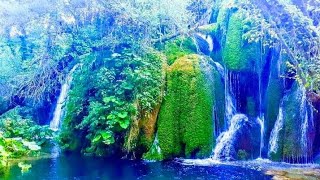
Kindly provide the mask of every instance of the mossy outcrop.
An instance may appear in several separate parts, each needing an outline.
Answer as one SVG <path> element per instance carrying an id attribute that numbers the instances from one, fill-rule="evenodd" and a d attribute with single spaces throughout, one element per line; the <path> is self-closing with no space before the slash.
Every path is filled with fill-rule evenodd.
<path id="1" fill-rule="evenodd" d="M 167 89 L 165 98 L 160 110 L 158 121 L 158 135 L 160 147 L 164 158 L 170 158 L 178 156 L 193 157 L 204 157 L 209 156 L 212 150 L 213 142 L 213 131 L 214 123 L 212 115 L 214 100 L 212 86 L 207 82 L 204 74 L 201 70 L 200 65 L 201 61 L 204 60 L 201 56 L 195 55 L 189 55 L 178 59 L 167 71 Z"/>
<path id="2" fill-rule="evenodd" d="M 311 110 L 308 104 L 304 104 L 306 99 L 305 95 L 303 91 L 299 86 L 297 82 L 295 82 L 289 91 L 287 91 L 285 96 L 283 100 L 284 114 L 284 130 L 281 142 L 280 147 L 282 147 L 282 158 L 287 162 L 299 163 L 304 162 L 312 156 L 312 149 L 310 149 L 311 145 L 310 145 L 314 138 L 311 125 L 306 125 L 305 130 L 303 133 L 304 129 L 305 118 L 310 121 L 310 117 Z M 306 137 L 304 137 L 304 133 L 305 133 Z M 310 122 L 306 123 L 309 124 Z"/>
<path id="3" fill-rule="evenodd" d="M 280 57 L 274 54 L 272 60 L 271 58 L 270 69 L 270 73 L 267 84 L 265 99 L 264 105 L 265 109 L 265 113 L 264 116 L 266 121 L 265 122 L 265 134 L 267 142 L 269 142 L 269 139 L 271 135 L 272 130 L 279 115 L 279 109 L 281 105 L 281 100 L 283 96 L 284 87 L 283 86 L 283 80 L 280 76 L 281 67 L 278 67 L 279 60 L 280 62 Z M 273 155 L 273 159 L 276 160 L 281 160 L 281 159 L 280 155 L 276 155 L 277 153 Z"/>
<path id="4" fill-rule="evenodd" d="M 241 12 L 237 12 L 232 14 L 231 15 L 228 22 L 228 27 L 226 35 L 226 41 L 222 53 L 224 62 L 228 69 L 238 71 L 248 70 L 249 71 L 253 69 L 258 67 L 260 61 L 261 55 L 260 48 L 259 44 L 255 43 L 249 43 L 242 39 L 243 33 L 243 25 L 244 27 L 243 19 L 241 16 Z"/>
<path id="5" fill-rule="evenodd" d="M 197 52 L 197 48 L 196 46 L 191 38 L 187 38 L 181 37 L 180 38 L 167 42 L 163 50 L 167 58 L 167 62 L 170 66 L 172 64 L 179 58 L 189 54 L 195 53 Z"/>
<path id="6" fill-rule="evenodd" d="M 287 94 L 284 98 L 284 134 L 285 139 L 283 143 L 283 157 L 287 157 L 289 158 L 293 157 L 297 157 L 301 154 L 300 149 L 300 135 L 301 137 L 300 130 L 301 121 L 300 114 L 300 107 L 302 95 L 301 94 L 298 90 L 297 84 L 295 84 Z"/>

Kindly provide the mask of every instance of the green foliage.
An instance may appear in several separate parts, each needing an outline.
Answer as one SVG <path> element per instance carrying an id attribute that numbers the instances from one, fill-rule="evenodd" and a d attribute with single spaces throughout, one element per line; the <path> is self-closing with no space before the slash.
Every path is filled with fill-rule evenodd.
<path id="1" fill-rule="evenodd" d="M 18 167 L 21 168 L 21 172 L 24 173 L 29 171 L 32 166 L 31 164 L 28 164 L 21 162 L 19 164 L 18 162 Z"/>
<path id="2" fill-rule="evenodd" d="M 21 119 L 17 118 L 17 119 L 6 118 L 4 119 L 0 119 L 0 130 L 3 134 L 4 137 L 9 138 L 21 138 L 28 141 L 33 141 L 37 143 L 38 145 L 42 145 L 47 142 L 51 139 L 53 138 L 53 131 L 48 128 L 50 127 L 46 126 L 41 126 L 36 124 L 31 120 L 25 119 Z"/>
<path id="3" fill-rule="evenodd" d="M 197 51 L 197 49 L 192 39 L 190 38 L 182 38 L 184 37 L 170 41 L 166 43 L 163 51 L 167 57 L 167 61 L 168 65 L 170 65 L 174 63 L 175 61 L 176 60 L 181 57 L 189 54 L 196 53 Z"/>
<path id="4" fill-rule="evenodd" d="M 285 160 L 286 158 L 290 159 L 292 157 L 298 157 L 302 155 L 305 155 L 301 151 L 301 146 L 300 141 L 296 140 L 301 138 L 301 133 L 300 129 L 302 122 L 301 116 L 300 113 L 300 107 L 302 99 L 302 95 L 300 91 L 298 89 L 298 85 L 296 82 L 292 87 L 288 93 L 284 98 L 283 102 L 284 106 L 283 111 L 285 112 L 284 115 L 284 131 L 281 137 L 282 141 L 280 144 L 280 146 L 282 150 L 282 156 Z"/>
<path id="5" fill-rule="evenodd" d="M 53 131 L 47 126 L 42 126 L 38 125 L 33 121 L 28 119 L 24 119 L 20 116 L 17 107 L 16 109 L 11 110 L 0 116 L 0 175 L 7 168 L 8 164 L 8 159 L 16 158 L 20 158 L 26 156 L 36 156 L 40 154 L 41 147 L 46 143 L 53 138 Z M 21 170 L 26 170 L 30 168 L 29 166 L 23 166 Z"/>
<path id="6" fill-rule="evenodd" d="M 163 59 L 160 54 L 153 52 L 142 55 L 138 55 L 129 50 L 125 49 L 116 53 L 111 53 L 101 59 L 89 62 L 84 61 L 82 62 L 92 64 L 92 66 L 74 75 L 74 85 L 71 89 L 67 106 L 67 113 L 60 138 L 61 143 L 63 143 L 65 149 L 72 149 L 77 148 L 78 144 L 68 137 L 79 136 L 83 139 L 85 137 L 87 144 L 83 142 L 81 149 L 85 152 L 100 155 L 107 153 L 107 149 L 112 147 L 121 145 L 125 133 L 128 129 L 131 123 L 133 117 L 137 116 L 142 111 L 150 112 L 158 103 L 161 91 L 163 71 L 162 73 Z M 92 86 L 81 86 L 91 81 Z M 101 56 L 98 51 L 93 57 Z M 82 104 L 81 108 L 74 104 Z"/>
<path id="7" fill-rule="evenodd" d="M 318 20 L 320 16 L 319 11 L 320 3 L 318 0 L 314 1 L 300 1 L 292 0 L 284 1 L 280 0 L 270 1 L 263 1 L 259 3 L 249 0 L 251 1 L 244 1 L 239 3 L 239 7 L 242 7 L 245 12 L 245 19 L 249 22 L 246 26 L 246 31 L 243 37 L 248 41 L 260 41 L 263 47 L 274 48 L 275 50 L 280 49 L 281 53 L 287 55 L 289 60 L 297 74 L 295 77 L 305 88 L 319 93 L 320 82 L 319 75 L 320 70 L 319 62 L 320 58 L 319 54 L 320 40 L 319 42 L 320 33 Z"/>
<path id="8" fill-rule="evenodd" d="M 256 43 L 248 43 L 242 39 L 243 31 L 243 18 L 241 12 L 236 12 L 231 15 L 229 20 L 225 46 L 222 53 L 224 62 L 226 64 L 227 68 L 233 70 L 237 71 L 244 70 L 251 70 L 256 67 L 256 68 L 260 67 L 260 60 L 262 55 L 260 52 L 260 46 Z"/>
<path id="9" fill-rule="evenodd" d="M 161 147 L 157 147 L 154 145 L 152 145 L 150 149 L 147 153 L 143 154 L 142 160 L 143 159 L 149 161 L 160 161 L 164 160 L 164 156 L 162 155 L 161 151 L 160 151 L 157 149 Z"/>
<path id="10" fill-rule="evenodd" d="M 8 160 L 11 158 L 18 158 L 29 155 L 37 155 L 42 147 L 38 146 L 35 142 L 30 142 L 25 140 L 21 138 L 8 138 L 4 137 L 3 133 L 0 129 L 0 175 L 2 173 L 1 170 L 4 170 L 8 165 Z"/>
<path id="11" fill-rule="evenodd" d="M 194 156 L 199 158 L 209 156 L 211 152 L 214 140 L 213 139 L 213 123 L 212 119 L 213 95 L 212 87 L 207 83 L 205 75 L 200 70 L 201 57 L 194 55 L 188 55 L 177 60 L 169 69 L 167 73 L 167 89 L 165 98 L 160 110 L 158 121 L 158 134 L 160 146 L 164 159 L 180 156 L 190 157 Z"/>

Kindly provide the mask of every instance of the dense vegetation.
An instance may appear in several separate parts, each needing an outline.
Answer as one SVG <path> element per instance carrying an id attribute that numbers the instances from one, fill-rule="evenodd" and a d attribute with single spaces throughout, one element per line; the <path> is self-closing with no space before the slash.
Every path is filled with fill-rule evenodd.
<path id="1" fill-rule="evenodd" d="M 70 71 L 74 69 L 71 87 L 63 109 L 64 113 L 57 140 L 62 150 L 98 156 L 112 156 L 153 160 L 161 160 L 177 157 L 202 158 L 210 156 L 217 137 L 228 123 L 225 122 L 227 79 L 236 84 L 232 89 L 239 91 L 233 95 L 239 100 L 235 107 L 241 112 L 253 118 L 263 111 L 266 122 L 266 130 L 265 135 L 269 137 L 278 115 L 278 108 L 284 94 L 290 92 L 286 97 L 291 97 L 300 86 L 306 89 L 308 100 L 314 110 L 319 109 L 320 99 L 320 0 L 277 0 L 273 1 L 261 0 L 230 1 L 226 0 L 163 0 L 159 1 L 145 0 L 99 0 L 89 1 L 85 0 L 55 1 L 43 0 L 23 1 L 14 0 L 0 3 L 0 162 L 0 173 L 8 163 L 8 159 L 40 154 L 41 146 L 48 144 L 54 133 L 48 126 L 62 85 L 66 80 Z M 288 118 L 292 115 L 288 114 L 285 130 L 290 140 L 282 143 L 282 149 L 273 160 L 289 159 L 293 156 L 304 156 L 294 150 L 296 146 L 288 146 L 297 135 L 293 135 L 295 124 L 300 125 L 300 121 Z M 246 159 L 248 155 L 255 156 L 256 141 L 253 134 L 243 133 L 239 145 L 236 149 L 239 159 Z M 315 137 L 320 134 L 316 123 L 310 143 L 314 151 L 318 151 L 319 143 L 313 142 Z M 222 63 L 226 71 L 221 73 L 214 63 Z M 212 46 L 205 41 L 199 34 L 211 38 Z M 287 108 L 289 113 L 291 103 L 297 106 L 302 103 L 288 102 Z M 267 95 L 259 98 L 261 91 Z M 309 152 L 306 156 L 314 156 L 313 152 Z M 269 78 L 265 83 L 259 79 Z M 282 86 L 283 78 L 287 82 Z"/>

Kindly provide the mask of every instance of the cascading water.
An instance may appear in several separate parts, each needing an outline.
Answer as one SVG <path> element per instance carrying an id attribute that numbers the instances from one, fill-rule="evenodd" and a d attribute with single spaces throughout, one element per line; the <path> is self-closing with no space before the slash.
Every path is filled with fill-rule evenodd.
<path id="1" fill-rule="evenodd" d="M 152 146 L 152 149 L 156 150 L 157 155 L 158 154 L 161 154 L 161 149 L 159 145 L 158 134 L 157 132 Z"/>
<path id="2" fill-rule="evenodd" d="M 269 143 L 269 149 L 268 153 L 269 157 L 272 153 L 277 153 L 279 141 L 280 132 L 283 128 L 284 124 L 283 113 L 284 115 L 283 108 L 283 103 L 281 103 L 279 108 L 279 112 L 273 129 L 272 129 L 270 138 Z"/>
<path id="3" fill-rule="evenodd" d="M 262 112 L 262 69 L 263 71 L 262 64 L 262 56 L 260 56 L 259 70 L 258 75 L 258 80 L 259 90 L 258 88 L 259 96 L 259 118 L 258 116 L 257 120 L 260 125 L 260 148 L 259 157 L 262 158 L 262 151 L 264 147 L 264 129 L 265 131 L 264 124 L 265 123 L 264 114 Z M 260 52 L 262 55 L 262 48 L 260 48 Z"/>
<path id="4" fill-rule="evenodd" d="M 262 155 L 262 150 L 264 146 L 264 128 L 265 130 L 264 125 L 264 116 L 262 115 L 263 116 L 259 116 L 257 119 L 258 124 L 259 122 L 260 128 L 260 152 L 259 156 L 261 159 Z"/>
<path id="5" fill-rule="evenodd" d="M 224 71 L 225 71 L 223 67 L 220 63 L 214 61 L 214 64 L 217 70 L 222 77 L 224 76 Z"/>
<path id="6" fill-rule="evenodd" d="M 210 35 L 206 35 L 199 33 L 197 33 L 198 36 L 205 40 L 208 44 L 208 51 L 211 52 L 212 52 L 213 48 L 213 41 Z"/>
<path id="7" fill-rule="evenodd" d="M 232 117 L 231 122 L 231 124 L 228 130 L 224 132 L 218 137 L 216 146 L 213 152 L 213 157 L 211 157 L 215 160 L 219 160 L 222 159 L 227 160 L 231 160 L 232 156 L 233 153 L 234 155 L 234 141 L 236 133 L 238 132 L 243 125 L 244 123 L 248 121 L 248 117 L 246 115 L 242 114 L 236 114 Z"/>
<path id="8" fill-rule="evenodd" d="M 226 100 L 225 98 L 226 102 L 225 101 L 226 105 L 226 117 L 228 123 L 236 113 L 236 109 L 234 104 L 233 99 L 229 93 L 227 94 L 226 95 Z"/>
<path id="9" fill-rule="evenodd" d="M 309 126 L 308 106 L 306 95 L 306 91 L 304 88 L 300 88 L 301 93 L 302 91 L 302 96 L 300 108 L 300 114 L 302 122 L 301 125 L 301 137 L 300 141 L 301 147 L 301 151 L 303 154 L 304 162 L 307 163 L 308 161 L 308 152 L 309 148 L 307 134 Z"/>
<path id="10" fill-rule="evenodd" d="M 234 104 L 234 99 L 231 95 L 230 91 L 233 90 L 229 87 L 231 87 L 229 74 L 227 70 L 226 69 L 224 77 L 225 83 L 225 118 L 226 126 L 230 126 L 230 121 L 232 118 L 236 113 L 236 108 Z"/>
<path id="11" fill-rule="evenodd" d="M 214 160 L 218 160 L 222 159 L 226 160 L 230 160 L 233 158 L 232 155 L 235 154 L 234 143 L 237 132 L 240 130 L 244 123 L 248 121 L 248 117 L 246 115 L 242 114 L 237 114 L 236 112 L 236 108 L 234 104 L 234 99 L 231 92 L 232 90 L 232 83 L 230 83 L 230 79 L 232 79 L 232 76 L 229 77 L 229 73 L 225 70 L 224 80 L 225 78 L 225 118 L 228 126 L 227 130 L 220 134 L 218 138 L 217 139 L 217 143 L 213 151 L 213 154 L 212 159 Z"/>
<path id="12" fill-rule="evenodd" d="M 73 73 L 79 65 L 80 64 L 76 64 L 71 70 L 67 76 L 65 83 L 61 86 L 60 94 L 59 95 L 56 106 L 54 112 L 53 117 L 50 123 L 50 129 L 54 130 L 55 131 L 59 129 L 61 119 L 63 112 L 63 106 L 65 101 L 67 97 L 68 92 L 70 87 L 70 85 L 72 81 L 72 75 Z"/>

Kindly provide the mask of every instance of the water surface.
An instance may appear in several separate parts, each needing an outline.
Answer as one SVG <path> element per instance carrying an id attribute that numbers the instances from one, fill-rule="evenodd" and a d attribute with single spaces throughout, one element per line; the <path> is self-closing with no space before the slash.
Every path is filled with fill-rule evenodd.
<path id="1" fill-rule="evenodd" d="M 5 179 L 14 180 L 23 180 L 27 179 L 34 180 L 55 180 L 74 179 L 78 180 L 87 179 L 101 179 L 105 180 L 112 179 L 122 180 L 133 179 L 194 179 L 200 179 L 235 180 L 239 179 L 254 180 L 258 179 L 261 180 L 267 180 L 271 179 L 271 176 L 266 175 L 261 171 L 256 170 L 244 167 L 220 164 L 206 166 L 186 165 L 172 161 L 168 162 L 150 162 L 140 161 L 118 160 L 90 157 L 83 157 L 79 155 L 64 155 L 57 157 L 37 160 L 26 162 L 32 164 L 32 168 L 29 172 L 23 173 L 20 170 L 18 166 L 13 166 Z"/>

